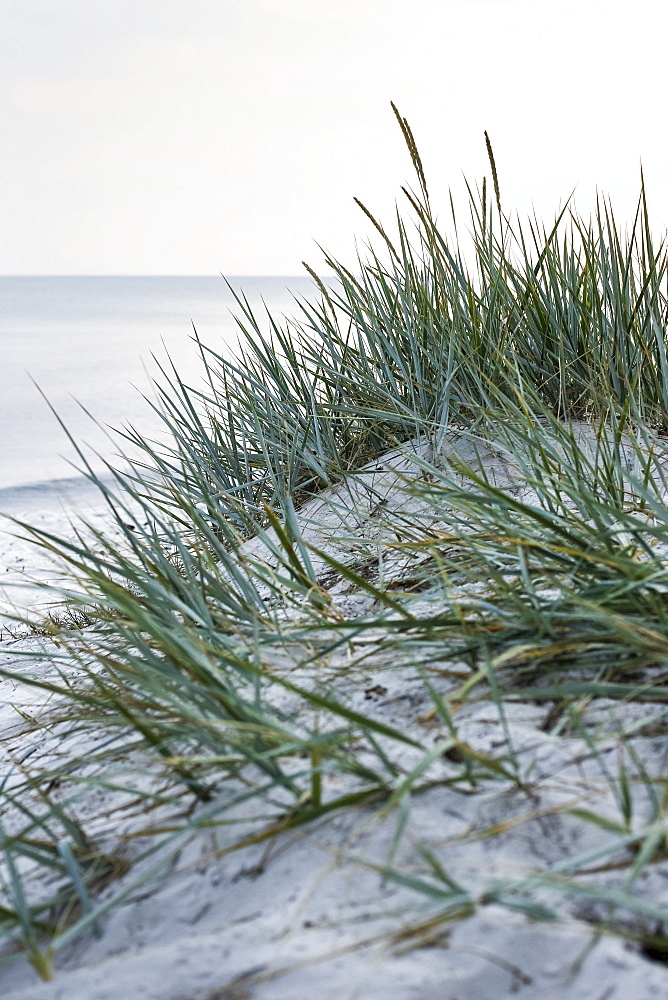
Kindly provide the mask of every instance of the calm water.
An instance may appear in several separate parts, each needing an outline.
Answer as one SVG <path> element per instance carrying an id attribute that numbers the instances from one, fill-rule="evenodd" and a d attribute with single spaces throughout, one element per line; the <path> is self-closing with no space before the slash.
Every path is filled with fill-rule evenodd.
<path id="1" fill-rule="evenodd" d="M 215 349 L 236 342 L 235 301 L 224 280 L 218 277 L 0 277 L 0 354 L 2 382 L 0 393 L 0 510 L 6 510 L 38 496 L 48 483 L 77 476 L 68 460 L 76 460 L 74 450 L 35 385 L 35 381 L 78 441 L 84 441 L 109 458 L 115 447 L 85 413 L 83 407 L 99 421 L 115 428 L 129 422 L 147 435 L 158 429 L 158 422 L 140 393 L 152 394 L 150 373 L 157 374 L 151 353 L 164 361 L 166 349 L 182 374 L 191 381 L 199 378 L 200 368 L 192 339 L 194 325 L 201 339 Z M 308 278 L 233 278 L 234 288 L 242 289 L 259 316 L 265 303 L 276 314 L 297 312 L 293 296 L 308 294 L 312 286 Z"/>

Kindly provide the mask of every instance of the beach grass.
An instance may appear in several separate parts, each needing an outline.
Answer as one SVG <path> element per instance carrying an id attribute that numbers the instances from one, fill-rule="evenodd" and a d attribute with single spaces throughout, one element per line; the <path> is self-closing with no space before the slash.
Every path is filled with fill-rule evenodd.
<path id="1" fill-rule="evenodd" d="M 46 768 L 21 759 L 0 789 L 4 861 L 0 931 L 48 979 L 54 953 L 84 933 L 103 933 L 105 915 L 139 886 L 148 885 L 194 832 L 217 825 L 235 831 L 224 851 L 240 850 L 346 810 L 365 810 L 394 829 L 386 856 L 354 859 L 429 903 L 428 926 L 460 919 L 488 905 L 507 907 L 533 920 L 574 921 L 583 897 L 593 906 L 595 932 L 621 934 L 655 956 L 668 952 L 667 909 L 641 891 L 642 874 L 666 856 L 666 786 L 661 761 L 652 766 L 633 742 L 649 730 L 667 733 L 668 665 L 668 399 L 666 247 L 653 239 L 644 184 L 631 230 L 622 233 L 603 198 L 588 221 L 566 206 L 550 228 L 506 217 L 491 144 L 486 136 L 492 183 L 469 189 L 469 218 L 447 237 L 432 208 L 424 170 L 410 126 L 395 110 L 417 177 L 390 228 L 361 206 L 377 237 L 350 267 L 325 255 L 326 280 L 309 267 L 315 290 L 290 319 L 256 315 L 238 294 L 239 346 L 232 354 L 195 340 L 204 378 L 190 386 L 164 361 L 156 408 L 166 434 L 158 443 L 127 427 L 118 437 L 140 455 L 111 471 L 115 487 L 98 477 L 79 448 L 82 467 L 105 501 L 114 530 L 62 539 L 18 521 L 15 528 L 59 561 L 65 580 L 54 593 L 67 610 L 52 615 L 42 659 L 53 667 L 49 680 L 2 666 L 1 675 L 45 689 L 54 699 L 54 719 L 66 750 Z M 504 824 L 478 825 L 450 838 L 462 847 L 534 821 L 540 781 L 513 742 L 512 707 L 544 705 L 546 733 L 580 738 L 601 788 L 550 806 L 551 815 L 585 824 L 601 834 L 597 845 L 518 876 L 482 872 L 474 885 L 463 884 L 410 821 L 414 801 L 436 788 L 515 790 L 518 809 Z M 402 677 L 421 709 L 421 726 L 393 724 L 358 695 L 371 668 Z M 87 829 L 85 797 L 103 787 L 118 811 L 135 804 L 132 866 L 123 836 L 114 844 Z M 490 704 L 506 736 L 501 746 L 484 750 L 471 744 L 458 721 L 466 705 Z M 609 729 L 593 727 L 586 713 L 602 699 L 618 721 L 612 758 Z M 77 733 L 105 733 L 94 753 L 77 754 Z M 622 711 L 640 703 L 647 714 L 629 721 Z M 415 846 L 409 864 L 400 848 L 407 839 Z"/>

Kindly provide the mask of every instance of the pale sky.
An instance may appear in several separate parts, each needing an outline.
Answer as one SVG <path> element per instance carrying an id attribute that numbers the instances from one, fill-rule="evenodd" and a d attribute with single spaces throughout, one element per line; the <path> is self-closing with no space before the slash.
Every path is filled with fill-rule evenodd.
<path id="1" fill-rule="evenodd" d="M 464 190 L 463 175 L 475 184 L 488 169 L 482 132 L 487 128 L 496 154 L 504 211 L 537 211 L 548 222 L 575 186 L 577 208 L 588 215 L 598 188 L 611 196 L 621 219 L 631 217 L 638 193 L 641 159 L 657 228 L 663 231 L 668 221 L 668 139 L 666 135 L 666 43 L 668 20 L 665 0 L 75 0 L 0 0 L 0 274 L 297 274 L 304 256 L 317 267 L 321 259 L 315 243 L 352 262 L 355 237 L 363 241 L 371 228 L 351 200 L 356 194 L 382 219 L 391 219 L 402 183 L 413 180 L 409 161 L 388 103 L 393 99 L 413 126 L 435 201 L 445 217 L 450 187 L 458 198 Z"/>

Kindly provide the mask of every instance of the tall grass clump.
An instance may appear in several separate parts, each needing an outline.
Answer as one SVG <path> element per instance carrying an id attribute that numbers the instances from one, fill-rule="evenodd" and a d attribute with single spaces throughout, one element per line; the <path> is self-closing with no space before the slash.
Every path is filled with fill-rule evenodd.
<path id="1" fill-rule="evenodd" d="M 666 852 L 664 781 L 631 750 L 613 775 L 582 715 L 593 700 L 654 703 L 656 720 L 668 698 L 668 513 L 668 405 L 666 247 L 652 237 L 644 184 L 630 232 L 621 233 L 609 203 L 600 199 L 589 221 L 566 206 L 551 228 L 505 216 L 491 143 L 486 135 L 494 195 L 469 187 L 468 243 L 445 233 L 436 218 L 413 132 L 394 108 L 418 180 L 390 229 L 359 203 L 376 236 L 351 268 L 326 255 L 326 280 L 307 265 L 316 291 L 291 320 L 256 315 L 242 294 L 237 295 L 239 346 L 232 354 L 197 341 L 204 379 L 191 386 L 165 363 L 155 406 L 166 433 L 159 443 L 127 428 L 121 435 L 137 455 L 115 477 L 113 488 L 86 467 L 106 503 L 115 533 L 89 529 L 74 541 L 18 525 L 64 567 L 60 597 L 95 624 L 81 629 L 52 623 L 54 679 L 27 678 L 58 697 L 59 724 L 69 731 L 102 726 L 108 742 L 96 752 L 94 773 L 75 758 L 56 769 L 61 798 L 45 803 L 32 772 L 5 802 L 10 824 L 2 835 L 9 873 L 0 924 L 45 973 L 44 938 L 55 948 L 96 923 L 126 889 L 96 903 L 95 886 L 113 851 L 98 856 L 75 819 L 76 803 L 90 785 L 145 803 L 145 857 L 165 858 L 179 839 L 207 825 L 238 824 L 240 834 L 227 849 L 238 849 L 345 808 L 368 808 L 398 819 L 389 858 L 360 860 L 440 906 L 444 921 L 495 902 L 537 919 L 565 919 L 565 903 L 545 904 L 546 895 L 589 896 L 605 910 L 604 926 L 643 940 L 645 924 L 668 915 L 635 892 L 639 873 Z M 507 713 L 515 702 L 547 704 L 549 732 L 580 734 L 618 813 L 612 818 L 594 804 L 560 807 L 563 814 L 594 825 L 608 840 L 557 868 L 469 887 L 453 882 L 430 847 L 420 847 L 424 873 L 402 871 L 398 853 L 415 795 L 438 786 L 476 788 L 496 783 L 530 797 L 533 781 L 513 748 Z M 393 725 L 354 696 L 355 685 L 375 654 L 414 676 L 439 738 L 426 741 L 419 726 Z M 456 713 L 476 699 L 495 705 L 508 740 L 497 753 L 476 751 L 460 734 Z M 603 885 L 585 876 L 632 847 L 621 885 Z M 23 882 L 46 867 L 61 874 L 56 888 L 32 897 Z M 136 777 L 147 768 L 155 779 L 150 789 Z M 80 669 L 76 684 L 65 677 L 73 660 Z M 23 671 L 2 669 L 4 675 L 27 681 Z M 154 872 L 142 859 L 139 881 Z M 62 848 L 64 828 L 75 847 Z"/>

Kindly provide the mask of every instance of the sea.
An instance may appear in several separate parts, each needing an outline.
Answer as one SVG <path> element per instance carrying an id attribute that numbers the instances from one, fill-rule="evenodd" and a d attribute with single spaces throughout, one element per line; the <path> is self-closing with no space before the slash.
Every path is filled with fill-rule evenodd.
<path id="1" fill-rule="evenodd" d="M 0 512 L 28 511 L 58 498 L 83 495 L 88 488 L 77 452 L 68 435 L 83 449 L 94 470 L 103 474 L 106 462 L 116 463 L 120 440 L 111 431 L 130 424 L 146 437 L 160 433 L 161 422 L 147 400 L 155 399 L 155 380 L 161 378 L 160 367 L 174 366 L 185 381 L 195 385 L 202 377 L 202 366 L 193 335 L 217 352 L 234 351 L 239 331 L 235 317 L 242 314 L 234 294 L 244 296 L 263 327 L 268 330 L 267 312 L 276 317 L 299 314 L 298 298 L 313 295 L 309 277 L 145 277 L 82 277 L 0 276 Z"/>

